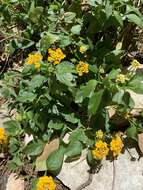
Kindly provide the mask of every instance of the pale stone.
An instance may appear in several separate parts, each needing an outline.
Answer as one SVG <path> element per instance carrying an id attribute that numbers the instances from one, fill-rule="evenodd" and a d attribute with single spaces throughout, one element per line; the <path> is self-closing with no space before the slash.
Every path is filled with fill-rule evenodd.
<path id="1" fill-rule="evenodd" d="M 12 175 L 11 173 L 8 179 L 7 185 L 6 186 L 6 190 L 24 190 L 24 180 L 19 178 L 17 178 L 16 174 L 12 173 Z"/>
<path id="2" fill-rule="evenodd" d="M 125 153 L 119 156 L 117 160 L 114 161 L 115 168 L 114 177 L 114 187 L 113 184 L 113 162 L 106 160 L 103 161 L 101 169 L 98 174 L 94 174 L 92 183 L 87 187 L 83 189 L 86 190 L 112 190 L 112 186 L 113 186 L 113 190 L 143 190 L 143 158 L 142 158 L 138 161 L 139 160 L 133 161 L 131 161 L 131 157 L 127 151 L 125 151 Z M 62 182 L 72 190 L 76 190 L 80 185 L 86 182 L 89 176 L 88 172 L 89 168 L 87 164 L 85 159 L 85 155 L 83 155 L 80 160 L 70 163 L 64 163 L 61 171 L 58 177 Z M 130 151 L 132 155 L 133 156 L 137 158 L 138 158 L 138 155 L 135 149 L 131 149 Z"/>

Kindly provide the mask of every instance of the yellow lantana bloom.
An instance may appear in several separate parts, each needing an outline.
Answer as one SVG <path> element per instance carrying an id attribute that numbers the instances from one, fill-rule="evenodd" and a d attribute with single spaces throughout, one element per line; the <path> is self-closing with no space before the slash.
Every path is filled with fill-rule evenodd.
<path id="1" fill-rule="evenodd" d="M 88 73 L 89 71 L 89 65 L 86 63 L 82 61 L 81 60 L 77 66 L 76 65 L 76 70 L 79 76 L 81 76 L 85 73 Z"/>
<path id="2" fill-rule="evenodd" d="M 101 140 L 100 140 L 96 142 L 95 147 L 92 151 L 92 156 L 93 154 L 94 159 L 99 159 L 100 160 L 107 156 L 109 151 L 109 149 L 106 142 L 104 142 Z"/>
<path id="3" fill-rule="evenodd" d="M 121 152 L 123 147 L 123 143 L 120 136 L 118 135 L 116 135 L 112 140 L 110 144 L 110 149 L 112 152 L 114 157 L 118 156 Z"/>
<path id="4" fill-rule="evenodd" d="M 121 84 L 125 83 L 126 79 L 126 76 L 123 74 L 118 74 L 116 78 L 116 82 L 119 83 L 123 83 Z"/>
<path id="5" fill-rule="evenodd" d="M 37 190 L 56 190 L 56 185 L 52 177 L 50 176 L 42 176 L 44 177 L 40 177 L 38 181 L 36 186 L 37 188 Z"/>
<path id="6" fill-rule="evenodd" d="M 49 56 L 48 57 L 48 61 L 53 63 L 55 65 L 59 64 L 66 56 L 62 51 L 60 48 L 58 48 L 54 50 L 50 49 L 48 51 Z"/>
<path id="7" fill-rule="evenodd" d="M 0 128 L 0 145 L 7 144 L 7 139 L 8 141 L 6 133 L 4 128 Z"/>

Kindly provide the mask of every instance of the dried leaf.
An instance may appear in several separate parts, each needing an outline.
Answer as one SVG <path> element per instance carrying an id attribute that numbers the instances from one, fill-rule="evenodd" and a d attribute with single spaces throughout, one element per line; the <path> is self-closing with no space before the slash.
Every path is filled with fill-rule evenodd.
<path id="1" fill-rule="evenodd" d="M 139 133 L 141 134 L 138 134 L 138 144 L 141 152 L 143 153 L 143 133 Z"/>
<path id="2" fill-rule="evenodd" d="M 47 159 L 50 154 L 54 151 L 58 149 L 59 145 L 59 139 L 57 138 L 51 141 L 51 142 L 46 144 L 43 151 L 41 155 L 37 157 L 36 162 L 36 171 L 45 171 L 47 169 L 46 162 Z"/>

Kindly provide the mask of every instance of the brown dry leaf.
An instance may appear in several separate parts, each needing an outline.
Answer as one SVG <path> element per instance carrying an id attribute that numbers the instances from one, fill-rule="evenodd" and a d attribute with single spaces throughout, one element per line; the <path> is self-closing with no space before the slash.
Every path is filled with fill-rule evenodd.
<path id="1" fill-rule="evenodd" d="M 46 144 L 43 151 L 41 155 L 37 157 L 36 162 L 36 171 L 45 171 L 47 169 L 46 165 L 46 161 L 49 155 L 54 151 L 58 149 L 59 145 L 59 139 L 57 138 L 51 141 L 51 142 Z"/>
<path id="2" fill-rule="evenodd" d="M 138 134 L 138 144 L 141 151 L 143 154 L 143 133 L 139 133 L 141 134 Z"/>

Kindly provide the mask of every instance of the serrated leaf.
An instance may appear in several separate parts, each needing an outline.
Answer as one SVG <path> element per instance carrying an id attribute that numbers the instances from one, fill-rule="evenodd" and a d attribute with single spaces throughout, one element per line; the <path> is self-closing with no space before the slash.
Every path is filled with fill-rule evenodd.
<path id="1" fill-rule="evenodd" d="M 85 86 L 81 86 L 80 88 L 77 92 L 75 97 L 75 101 L 76 103 L 80 103 L 87 97 L 91 97 L 98 83 L 98 81 L 94 80 L 90 80 Z"/>
<path id="2" fill-rule="evenodd" d="M 64 18 L 65 22 L 70 23 L 72 23 L 72 20 L 76 17 L 76 13 L 72 12 L 67 12 L 64 14 Z"/>
<path id="3" fill-rule="evenodd" d="M 62 114 L 66 121 L 74 124 L 79 122 L 79 119 L 75 117 L 75 114 L 73 113 L 69 114 Z"/>
<path id="4" fill-rule="evenodd" d="M 80 128 L 78 128 L 74 130 L 71 134 L 69 138 L 70 141 L 80 141 L 84 143 L 86 143 L 88 139 L 84 131 L 84 129 Z"/>
<path id="5" fill-rule="evenodd" d="M 126 131 L 127 135 L 127 137 L 131 138 L 135 140 L 137 140 L 137 127 L 135 125 L 131 125 Z"/>

